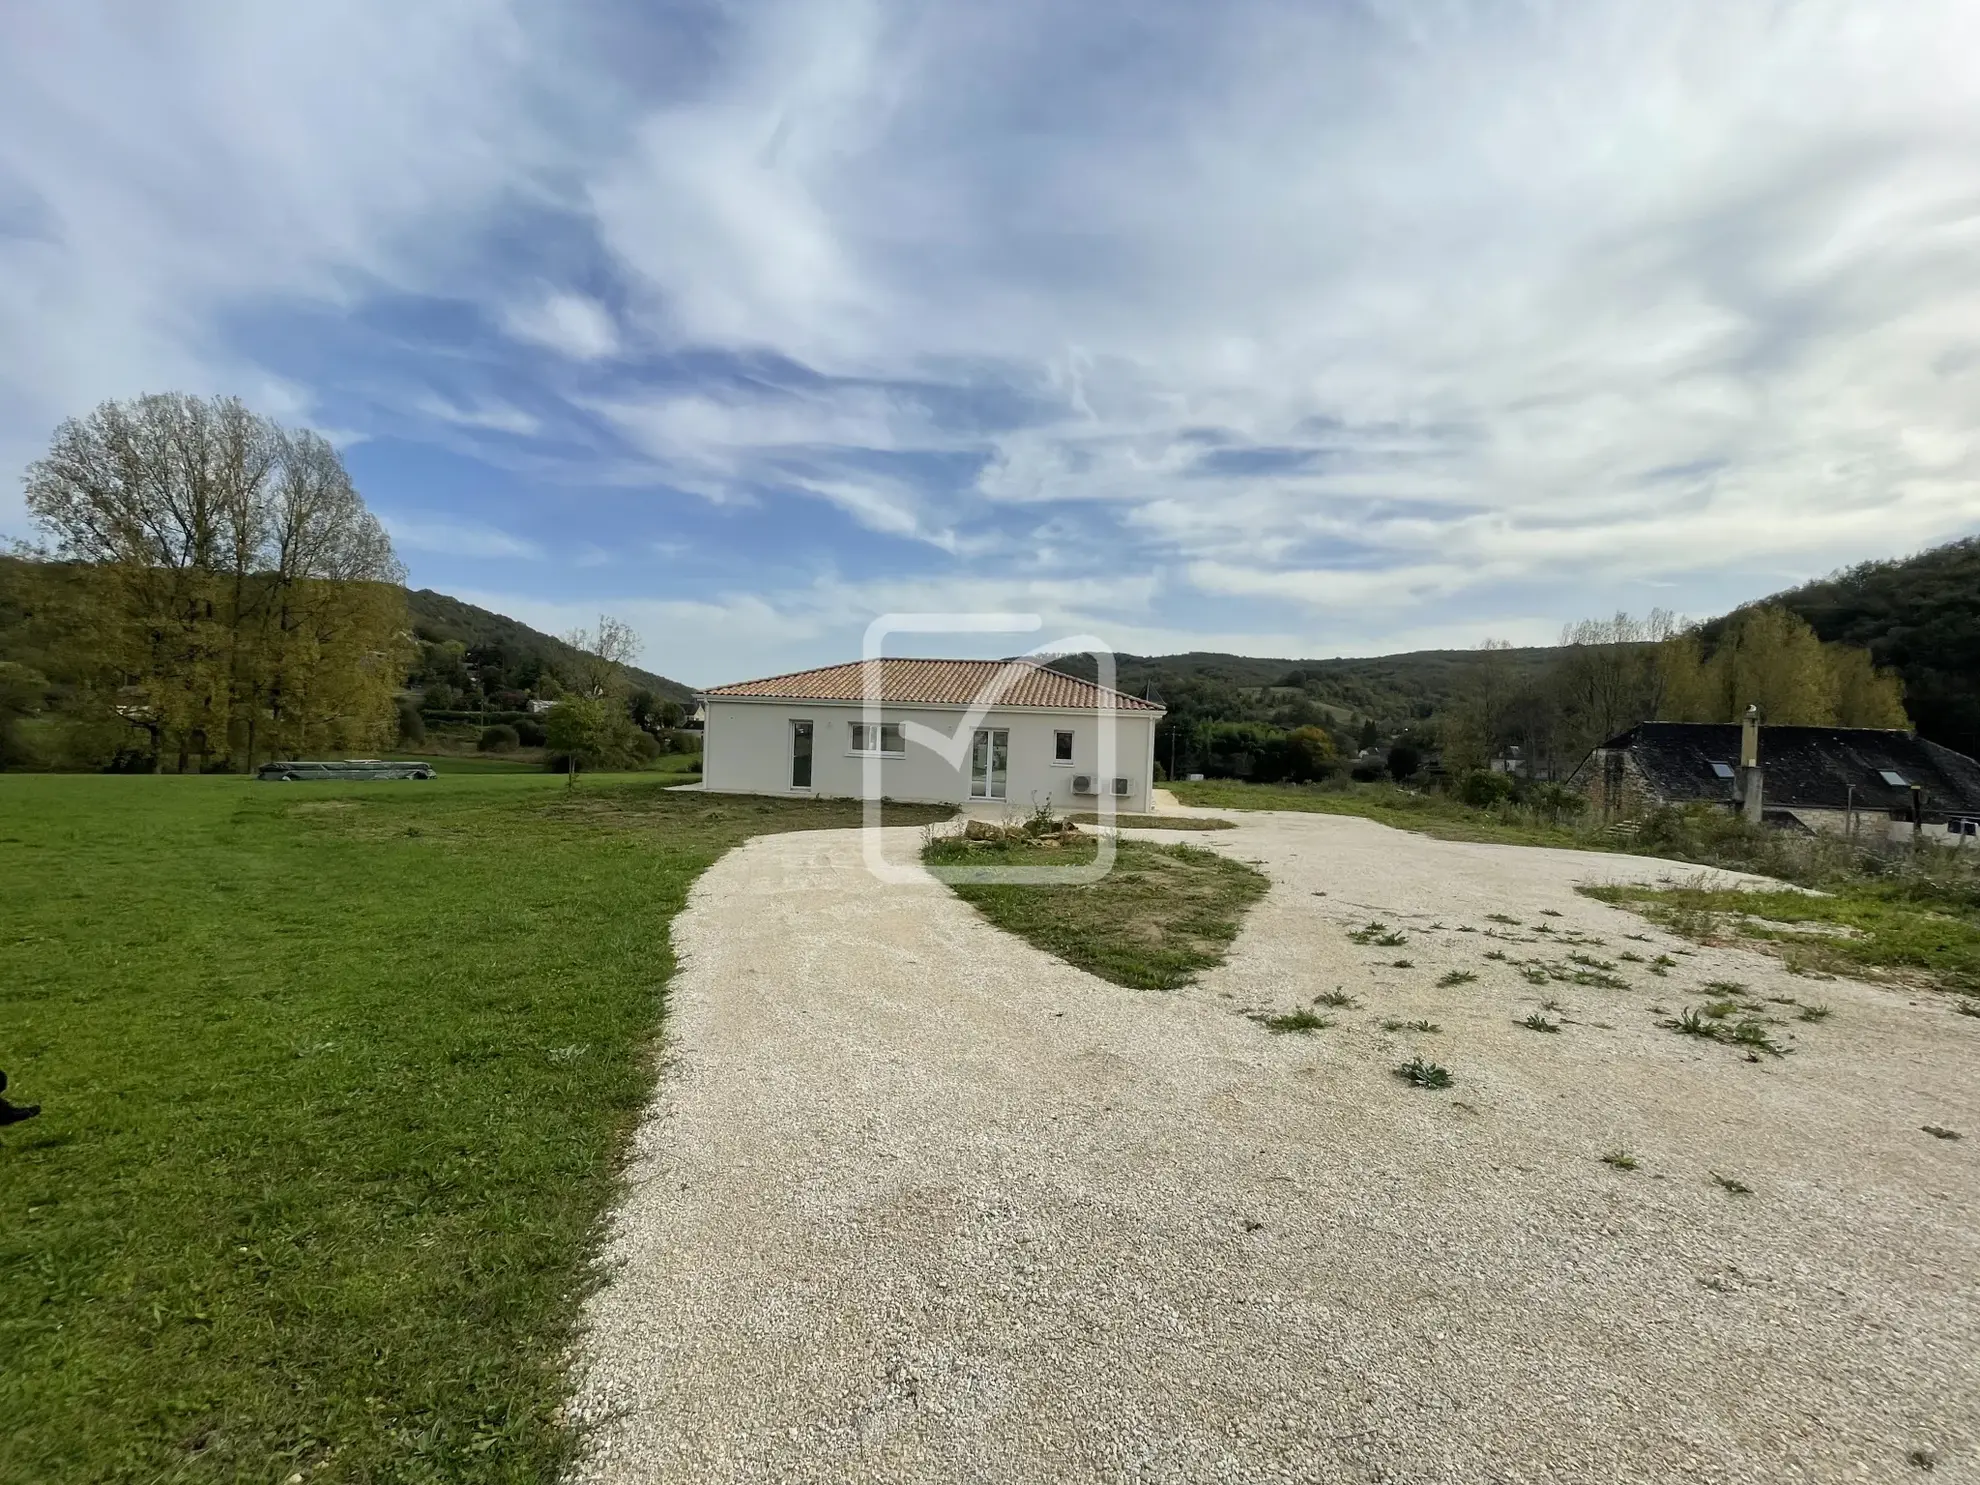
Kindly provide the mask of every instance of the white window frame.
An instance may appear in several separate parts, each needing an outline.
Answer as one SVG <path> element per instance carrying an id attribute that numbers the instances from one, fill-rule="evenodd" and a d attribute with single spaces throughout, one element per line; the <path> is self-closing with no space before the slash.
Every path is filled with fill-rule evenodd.
<path id="1" fill-rule="evenodd" d="M 850 724 L 852 743 L 847 752 L 848 757 L 867 757 L 896 758 L 905 756 L 904 724 L 896 722 L 883 722 L 875 724 L 854 722 Z M 864 747 L 865 733 L 870 725 L 878 732 L 881 746 L 877 748 Z M 897 746 L 892 748 L 886 747 L 890 732 Z"/>
<path id="2" fill-rule="evenodd" d="M 1054 729 L 1054 755 L 1051 766 L 1069 768 L 1076 766 L 1072 753 L 1076 745 L 1075 731 L 1071 729 Z M 1063 758 L 1058 757 L 1058 742 L 1060 738 L 1068 739 L 1068 754 Z"/>

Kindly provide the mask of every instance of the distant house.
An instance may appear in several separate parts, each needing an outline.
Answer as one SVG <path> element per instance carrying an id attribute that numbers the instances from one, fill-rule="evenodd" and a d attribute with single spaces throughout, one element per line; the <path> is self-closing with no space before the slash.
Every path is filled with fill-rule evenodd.
<path id="1" fill-rule="evenodd" d="M 703 788 L 719 792 L 865 797 L 1027 809 L 1092 810 L 1104 796 L 1122 813 L 1144 813 L 1151 808 L 1155 727 L 1165 707 L 1029 662 L 889 658 L 827 667 L 713 688 L 702 695 L 706 707 Z"/>
<path id="2" fill-rule="evenodd" d="M 1610 818 L 1669 804 L 1717 804 L 1772 825 L 1815 832 L 1848 833 L 1867 842 L 1909 838 L 1915 829 L 1954 837 L 1972 834 L 1969 824 L 1980 821 L 1980 762 L 1908 732 L 1895 730 L 1761 725 L 1751 720 L 1744 724 L 1642 723 L 1595 748 L 1567 782 L 1587 794 L 1596 812 Z"/>
<path id="3" fill-rule="evenodd" d="M 527 710 L 533 715 L 543 714 L 553 709 L 557 702 L 553 699 L 534 698 L 528 701 Z"/>

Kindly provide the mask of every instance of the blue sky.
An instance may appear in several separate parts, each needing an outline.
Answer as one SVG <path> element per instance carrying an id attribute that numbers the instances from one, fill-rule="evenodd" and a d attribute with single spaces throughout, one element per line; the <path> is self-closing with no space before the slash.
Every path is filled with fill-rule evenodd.
<path id="1" fill-rule="evenodd" d="M 17 476 L 61 418 L 146 389 L 225 393 L 334 437 L 414 579 L 558 631 L 613 612 L 637 625 L 648 666 L 699 685 L 851 657 L 878 613 L 1031 611 L 1044 627 L 1027 638 L 907 641 L 922 652 L 992 653 L 1078 631 L 1140 653 L 1197 648 L 1307 657 L 1555 637 L 1564 621 L 1621 608 L 1706 614 L 1847 562 L 1903 552 L 1980 529 L 1980 8 L 1968 3 L 1508 0 L 778 4 L 139 3 L 15 0 L 0 21 L 0 535 L 27 535 Z"/>

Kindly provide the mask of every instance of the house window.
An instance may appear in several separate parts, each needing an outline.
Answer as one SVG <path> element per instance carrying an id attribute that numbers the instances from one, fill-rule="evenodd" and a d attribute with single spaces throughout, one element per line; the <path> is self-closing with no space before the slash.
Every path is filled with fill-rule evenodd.
<path id="1" fill-rule="evenodd" d="M 905 753 L 903 725 L 899 723 L 885 723 L 873 724 L 853 723 L 851 752 L 858 755 L 901 756 Z"/>
<path id="2" fill-rule="evenodd" d="M 1073 762 L 1074 733 L 1069 730 L 1060 730 L 1055 732 L 1055 740 L 1054 763 L 1069 765 Z"/>
<path id="3" fill-rule="evenodd" d="M 1729 763 L 1720 761 L 1713 761 L 1710 766 L 1717 777 L 1729 781 L 1735 777 L 1734 769 Z"/>
<path id="4" fill-rule="evenodd" d="M 1892 787 L 1899 788 L 1909 787 L 1909 781 L 1902 773 L 1892 770 L 1879 770 L 1879 775 L 1883 782 Z"/>

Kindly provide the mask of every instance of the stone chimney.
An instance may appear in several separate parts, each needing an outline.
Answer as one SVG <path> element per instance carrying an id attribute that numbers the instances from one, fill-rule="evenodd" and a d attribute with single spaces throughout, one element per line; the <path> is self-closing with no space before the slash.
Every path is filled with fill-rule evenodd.
<path id="1" fill-rule="evenodd" d="M 1742 720 L 1740 770 L 1743 816 L 1756 825 L 1762 822 L 1764 793 L 1762 771 L 1759 759 L 1760 714 L 1756 704 L 1749 704 Z"/>

